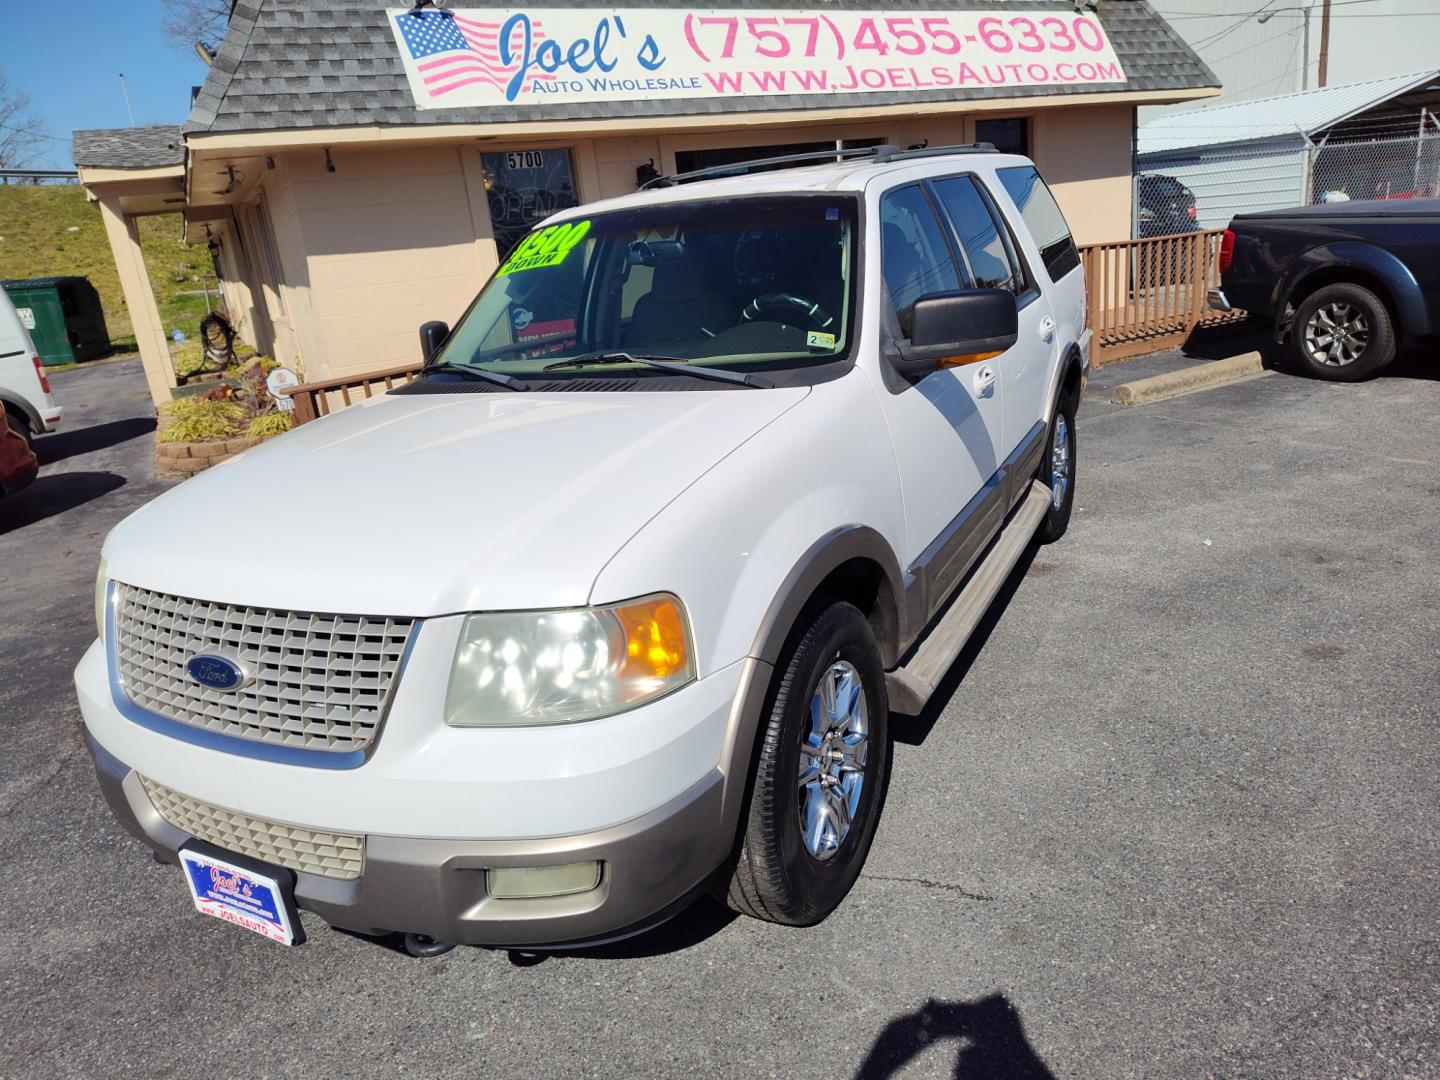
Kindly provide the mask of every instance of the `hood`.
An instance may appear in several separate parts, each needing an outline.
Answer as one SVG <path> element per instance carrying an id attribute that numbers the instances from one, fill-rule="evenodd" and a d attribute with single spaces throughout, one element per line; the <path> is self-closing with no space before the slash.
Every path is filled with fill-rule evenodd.
<path id="1" fill-rule="evenodd" d="M 109 573 L 116 580 L 176 595 L 277 609 L 418 617 L 465 611 L 577 606 L 586 603 L 598 572 L 617 550 L 672 499 L 743 442 L 804 398 L 808 388 L 731 391 L 415 395 L 375 398 L 309 424 L 210 469 L 151 502 L 117 526 L 105 544 Z"/>

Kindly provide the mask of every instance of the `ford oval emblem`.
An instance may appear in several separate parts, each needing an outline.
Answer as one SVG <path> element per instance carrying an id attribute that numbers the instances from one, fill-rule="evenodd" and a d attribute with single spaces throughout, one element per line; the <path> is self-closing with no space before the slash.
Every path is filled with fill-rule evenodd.
<path id="1" fill-rule="evenodd" d="M 227 657 L 214 654 L 198 654 L 186 662 L 186 671 L 194 681 L 207 688 L 225 691 L 237 689 L 249 681 L 246 671 L 240 664 Z"/>

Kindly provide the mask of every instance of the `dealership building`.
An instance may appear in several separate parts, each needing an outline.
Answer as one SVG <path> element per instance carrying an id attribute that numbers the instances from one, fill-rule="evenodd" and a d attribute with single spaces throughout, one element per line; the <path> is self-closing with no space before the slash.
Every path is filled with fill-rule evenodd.
<path id="1" fill-rule="evenodd" d="M 101 209 L 155 400 L 165 401 L 174 385 L 167 340 L 144 269 L 135 219 L 148 214 L 183 213 L 190 241 L 210 243 L 230 316 L 244 339 L 315 381 L 417 363 L 417 326 L 431 318 L 453 322 L 525 229 L 554 209 L 632 192 L 649 178 L 767 156 L 891 144 L 932 146 L 983 141 L 1031 155 L 1054 189 L 1080 245 L 1131 236 L 1136 108 L 1214 97 L 1218 80 L 1145 0 L 972 0 L 960 4 L 785 5 L 693 9 L 668 2 L 637 9 L 558 7 L 503 10 L 424 2 L 411 7 L 356 0 L 240 0 L 184 125 L 75 132 L 74 149 L 81 180 Z"/>

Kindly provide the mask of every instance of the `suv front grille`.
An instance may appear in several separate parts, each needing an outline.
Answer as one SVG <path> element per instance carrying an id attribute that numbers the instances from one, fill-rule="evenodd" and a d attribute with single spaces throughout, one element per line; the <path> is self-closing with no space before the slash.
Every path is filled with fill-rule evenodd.
<path id="1" fill-rule="evenodd" d="M 173 721 L 225 735 L 284 746 L 335 752 L 363 751 L 377 737 L 415 620 L 378 617 L 322 615 L 236 606 L 167 595 L 116 582 L 114 647 L 122 689 L 135 705 Z M 200 653 L 222 653 L 237 659 L 254 677 L 254 681 L 233 691 L 204 687 L 187 675 L 186 662 Z"/>
<path id="2" fill-rule="evenodd" d="M 297 871 L 341 879 L 358 879 L 363 871 L 364 841 L 363 836 L 317 831 L 273 822 L 217 807 L 166 788 L 142 775 L 140 780 L 156 811 L 169 823 L 193 837 L 224 849 Z"/>

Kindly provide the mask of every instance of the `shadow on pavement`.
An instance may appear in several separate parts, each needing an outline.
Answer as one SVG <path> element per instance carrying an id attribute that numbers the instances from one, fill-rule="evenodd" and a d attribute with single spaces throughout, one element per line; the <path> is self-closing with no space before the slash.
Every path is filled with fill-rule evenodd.
<path id="1" fill-rule="evenodd" d="M 739 917 L 719 902 L 703 895 L 695 902 L 661 925 L 631 938 L 596 946 L 537 950 L 476 947 L 472 951 L 505 952 L 515 967 L 531 967 L 557 956 L 594 960 L 621 960 L 650 958 L 686 950 L 709 938 Z M 337 932 L 407 956 L 403 933 L 372 936 L 335 928 Z"/>
<path id="2" fill-rule="evenodd" d="M 1202 360 L 1220 360 L 1254 351 L 1267 355 L 1267 348 L 1274 345 L 1273 338 L 1260 327 L 1248 322 L 1197 328 L 1181 348 L 1182 356 Z"/>
<path id="3" fill-rule="evenodd" d="M 929 701 L 918 717 L 902 717 L 898 713 L 892 725 L 892 736 L 895 741 L 906 745 L 921 746 L 929 735 L 959 684 L 965 677 L 1004 613 L 1039 552 L 1041 546 L 1033 540 L 1024 551 L 954 663 L 937 686 Z"/>
<path id="4" fill-rule="evenodd" d="M 1411 343 L 1407 343 L 1401 347 L 1395 359 L 1390 366 L 1379 374 L 1378 378 L 1383 379 L 1388 377 L 1418 379 L 1433 381 L 1440 380 L 1440 349 L 1426 347 Z"/>
<path id="5" fill-rule="evenodd" d="M 550 956 L 569 956 L 582 959 L 601 960 L 622 960 L 651 958 L 689 949 L 718 933 L 737 919 L 738 915 L 723 904 L 703 894 L 695 902 L 661 925 L 636 936 L 607 944 L 582 948 L 537 952 L 514 950 L 510 953 L 511 962 L 519 966 L 531 966 Z"/>
<path id="6" fill-rule="evenodd" d="M 1197 329 L 1181 350 L 1183 357 L 1201 360 L 1220 360 L 1252 351 L 1260 352 L 1264 368 L 1294 377 L 1314 379 L 1294 357 L 1288 342 L 1279 342 L 1268 328 L 1250 322 Z M 1440 351 L 1411 341 L 1405 341 L 1401 345 L 1393 362 L 1374 377 L 1379 379 L 1406 378 L 1440 381 Z"/>
<path id="7" fill-rule="evenodd" d="M 102 450 L 153 432 L 157 426 L 154 417 L 134 417 L 43 436 L 35 440 L 34 449 L 42 467 L 81 454 Z"/>
<path id="8" fill-rule="evenodd" d="M 857 1080 L 884 1080 L 895 1075 L 912 1060 L 936 1044 L 953 1040 L 962 1042 L 951 1076 L 958 1080 L 1055 1080 L 1054 1075 L 1037 1055 L 1025 1035 L 1017 1010 L 1004 995 L 997 994 L 972 1002 L 927 1001 L 918 1011 L 893 1019 L 879 1035 L 855 1075 Z"/>
<path id="9" fill-rule="evenodd" d="M 105 495 L 127 483 L 125 477 L 109 472 L 63 472 L 47 476 L 42 469 L 40 476 L 25 490 L 0 502 L 0 534 L 5 534 L 67 511 Z"/>

